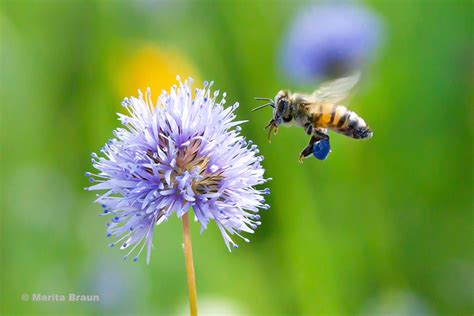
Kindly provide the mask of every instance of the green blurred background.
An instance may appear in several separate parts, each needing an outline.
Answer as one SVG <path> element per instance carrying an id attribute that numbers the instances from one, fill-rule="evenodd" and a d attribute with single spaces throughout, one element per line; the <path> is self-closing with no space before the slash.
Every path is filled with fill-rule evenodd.
<path id="1" fill-rule="evenodd" d="M 216 89 L 227 91 L 229 104 L 239 100 L 238 118 L 250 120 L 242 132 L 260 146 L 268 176 L 273 178 L 269 203 L 273 207 L 261 215 L 263 224 L 239 250 L 228 252 L 217 228 L 211 225 L 200 237 L 197 223 L 192 226 L 200 315 L 471 315 L 474 311 L 473 122 L 474 85 L 473 1 L 369 1 L 365 3 L 384 19 L 386 39 L 377 59 L 365 72 L 361 87 L 351 102 L 376 133 L 371 141 L 359 142 L 335 134 L 332 138 L 333 152 L 324 163 L 311 158 L 301 166 L 296 158 L 308 139 L 300 129 L 282 129 L 269 145 L 262 127 L 270 118 L 270 111 L 250 112 L 254 96 L 272 96 L 282 87 L 307 91 L 314 87 L 294 85 L 279 70 L 276 53 L 289 22 L 303 3 L 266 1 L 176 2 L 156 3 L 149 1 L 0 1 L 1 59 L 0 82 L 1 112 L 1 271 L 0 314 L 5 315 L 186 315 L 188 306 L 180 221 L 175 218 L 156 228 L 151 263 L 122 261 L 122 251 L 107 248 L 104 219 L 97 216 L 101 207 L 92 203 L 95 195 L 82 189 L 89 184 L 83 173 L 90 169 L 90 152 L 98 150 L 111 135 L 123 96 L 135 93 L 136 84 L 150 85 L 155 96 L 172 84 L 176 72 L 190 73 L 199 81 L 214 80 Z M 21 294 L 99 294 L 100 303 L 47 302 L 22 301 Z"/>

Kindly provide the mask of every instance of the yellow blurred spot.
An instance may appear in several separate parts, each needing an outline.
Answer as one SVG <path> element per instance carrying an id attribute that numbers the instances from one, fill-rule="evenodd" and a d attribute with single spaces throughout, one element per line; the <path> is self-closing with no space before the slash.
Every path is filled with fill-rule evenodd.
<path id="1" fill-rule="evenodd" d="M 137 96 L 137 90 L 140 89 L 144 94 L 148 86 L 155 96 L 159 95 L 163 89 L 169 91 L 170 87 L 177 83 L 176 76 L 179 75 L 183 81 L 191 76 L 195 81 L 198 80 L 197 72 L 188 60 L 177 51 L 152 45 L 153 44 L 147 44 L 140 48 L 122 62 L 117 78 L 117 87 L 121 97 L 132 96 Z"/>

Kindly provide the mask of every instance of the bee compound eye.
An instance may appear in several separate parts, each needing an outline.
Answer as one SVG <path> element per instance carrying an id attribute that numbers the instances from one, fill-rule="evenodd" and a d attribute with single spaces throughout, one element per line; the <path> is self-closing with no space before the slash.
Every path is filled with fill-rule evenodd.
<path id="1" fill-rule="evenodd" d="M 281 112 L 285 111 L 288 105 L 288 101 L 286 99 L 282 99 L 281 101 L 280 99 L 279 106 L 279 111 Z"/>

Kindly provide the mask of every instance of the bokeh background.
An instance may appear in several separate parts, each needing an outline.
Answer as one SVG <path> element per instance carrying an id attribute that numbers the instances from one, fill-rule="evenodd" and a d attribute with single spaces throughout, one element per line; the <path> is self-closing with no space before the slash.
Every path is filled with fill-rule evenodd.
<path id="1" fill-rule="evenodd" d="M 308 139 L 300 129 L 282 129 L 269 145 L 263 127 L 270 118 L 270 110 L 251 112 L 255 96 L 272 97 L 282 88 L 311 92 L 317 83 L 293 81 L 282 68 L 280 51 L 289 27 L 309 2 L 234 1 L 174 2 L 128 1 L 0 1 L 1 215 L 0 315 L 186 315 L 188 306 L 180 222 L 176 218 L 156 228 L 151 263 L 123 261 L 120 250 L 107 248 L 104 219 L 97 216 L 101 207 L 92 203 L 95 194 L 82 189 L 89 184 L 83 174 L 90 169 L 90 153 L 99 149 L 111 135 L 123 97 L 137 94 L 136 89 L 150 86 L 155 96 L 175 83 L 176 74 L 193 76 L 197 83 L 214 79 L 216 89 L 228 92 L 228 104 L 239 101 L 238 118 L 249 120 L 242 132 L 259 145 L 271 183 L 270 210 L 262 214 L 262 225 L 248 243 L 229 254 L 215 225 L 200 235 L 197 223 L 192 226 L 200 315 L 471 315 L 474 311 L 473 119 L 474 88 L 473 1 L 370 1 L 357 3 L 376 15 L 381 23 L 380 42 L 376 53 L 364 66 L 362 81 L 350 104 L 374 128 L 374 139 L 363 142 L 333 134 L 331 155 L 324 163 L 311 158 L 301 166 L 296 158 Z M 22 301 L 21 294 L 99 294 L 101 303 L 45 302 Z"/>

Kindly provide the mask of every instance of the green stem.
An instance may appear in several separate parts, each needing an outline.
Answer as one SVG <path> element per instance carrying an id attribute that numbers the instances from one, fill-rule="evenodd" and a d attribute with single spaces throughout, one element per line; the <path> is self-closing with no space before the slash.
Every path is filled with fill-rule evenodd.
<path id="1" fill-rule="evenodd" d="M 198 316 L 197 305 L 197 294 L 195 280 L 195 274 L 193 260 L 192 248 L 190 232 L 189 225 L 189 217 L 187 212 L 182 216 L 183 228 L 183 232 L 184 250 L 186 266 L 187 280 L 188 290 L 189 294 L 190 314 L 192 316 Z"/>

